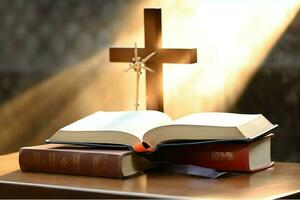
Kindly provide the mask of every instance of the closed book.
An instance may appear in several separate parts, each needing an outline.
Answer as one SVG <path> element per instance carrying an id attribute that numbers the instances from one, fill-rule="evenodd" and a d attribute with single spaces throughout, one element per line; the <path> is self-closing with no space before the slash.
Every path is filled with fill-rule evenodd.
<path id="1" fill-rule="evenodd" d="M 198 144 L 183 146 L 171 146 L 162 149 L 154 155 L 154 160 L 159 161 L 167 161 L 176 164 L 183 164 L 194 165 L 203 167 L 212 168 L 221 171 L 244 172 L 252 172 L 264 169 L 274 164 L 271 160 L 271 139 L 274 134 L 269 134 L 269 135 L 247 143 L 243 142 L 224 142 L 214 143 Z"/>
<path id="2" fill-rule="evenodd" d="M 150 166 L 150 162 L 130 150 L 112 149 L 97 149 L 85 147 L 67 145 L 51 144 L 42 145 L 29 147 L 24 147 L 20 149 L 19 156 L 19 164 L 22 171 L 37 172 L 41 172 L 62 174 L 81 175 L 103 177 L 124 178 L 139 174 L 141 173 Z"/>

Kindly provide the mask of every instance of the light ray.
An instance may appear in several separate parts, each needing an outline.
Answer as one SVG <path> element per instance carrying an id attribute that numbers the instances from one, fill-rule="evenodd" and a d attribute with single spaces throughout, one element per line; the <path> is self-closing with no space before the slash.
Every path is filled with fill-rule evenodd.
<path id="1" fill-rule="evenodd" d="M 248 0 L 243 1 L 235 0 L 151 0 L 147 1 L 141 1 L 137 7 L 129 12 L 129 18 L 114 42 L 111 46 L 131 46 L 134 41 L 144 46 L 143 19 L 143 7 L 162 7 L 162 39 L 164 48 L 198 48 L 198 63 L 190 65 L 179 64 L 175 65 L 168 64 L 164 65 L 164 95 L 166 112 L 174 118 L 194 112 L 209 111 L 225 111 L 233 105 L 246 86 L 249 80 L 255 73 L 261 63 L 293 19 L 299 9 L 299 1 L 287 0 L 283 1 L 259 0 Z M 73 66 L 38 85 L 29 89 L 9 102 L 0 107 L 0 130 L 1 134 L 0 149 L 10 150 L 16 147 L 16 141 L 27 141 L 22 143 L 39 144 L 61 127 L 68 123 L 98 110 L 134 110 L 135 78 L 134 74 L 122 72 L 127 63 L 108 63 L 108 51 L 95 52 L 95 55 Z M 145 76 L 141 76 L 140 108 L 145 110 Z"/>

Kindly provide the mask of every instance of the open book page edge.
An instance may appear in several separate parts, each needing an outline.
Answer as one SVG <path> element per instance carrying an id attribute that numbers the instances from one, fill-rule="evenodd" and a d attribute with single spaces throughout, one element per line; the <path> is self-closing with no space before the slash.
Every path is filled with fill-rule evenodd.
<path id="1" fill-rule="evenodd" d="M 273 125 L 269 128 L 265 130 L 264 131 L 259 133 L 260 134 L 253 135 L 253 137 L 245 137 L 247 140 L 252 141 L 257 139 L 258 138 L 264 137 L 264 136 L 268 135 L 270 131 L 278 127 L 278 124 L 271 124 Z"/>
<path id="2" fill-rule="evenodd" d="M 148 132 L 144 134 L 143 141 L 153 148 L 155 148 L 159 143 L 174 140 L 202 140 L 223 139 L 246 139 L 240 132 L 237 128 L 238 127 L 229 127 L 223 128 L 225 127 L 209 126 L 192 125 L 180 124 L 168 124 L 170 125 L 165 125 L 157 127 L 148 131 Z M 204 129 L 212 131 L 216 133 L 218 132 L 222 132 L 223 137 L 221 138 L 214 136 L 211 137 L 206 134 L 196 134 L 197 131 L 198 133 L 200 128 L 202 129 L 201 132 L 208 132 Z M 187 137 L 187 135 L 182 135 L 183 132 L 187 132 L 191 134 Z M 177 137 L 170 137 L 171 134 L 177 135 L 175 136 Z M 163 134 L 167 132 L 169 132 L 170 134 Z M 220 129 L 220 131 L 216 131 L 216 129 Z M 162 139 L 164 138 L 170 138 L 168 139 Z"/>
<path id="3" fill-rule="evenodd" d="M 260 117 L 264 115 L 260 114 L 241 114 L 235 113 L 215 112 L 205 112 L 201 113 L 196 113 L 188 115 L 185 116 L 177 119 L 169 124 L 188 125 L 208 126 L 219 127 L 236 127 L 246 123 L 248 123 L 255 120 Z"/>
<path id="4" fill-rule="evenodd" d="M 257 136 L 252 138 L 248 137 L 245 137 L 240 131 L 237 127 L 226 127 L 224 130 L 224 127 L 219 127 L 205 126 L 205 128 L 209 128 L 207 129 L 214 128 L 220 128 L 222 131 L 224 135 L 222 138 L 214 137 L 216 138 L 211 138 L 205 137 L 200 139 L 187 137 L 177 137 L 173 139 L 167 140 L 161 140 L 163 139 L 158 140 L 155 132 L 159 132 L 156 134 L 161 135 L 158 130 L 160 129 L 168 127 L 176 127 L 177 130 L 182 129 L 182 127 L 189 127 L 187 128 L 195 127 L 199 127 L 203 128 L 204 126 L 194 125 L 173 125 L 169 124 L 171 125 L 166 125 L 158 127 L 155 128 L 149 131 L 145 134 L 144 135 L 143 141 L 147 143 L 152 149 L 156 149 L 157 146 L 165 142 L 167 142 L 179 140 L 193 141 L 198 140 L 203 142 L 203 140 L 207 140 L 226 141 L 240 141 L 249 142 L 258 138 L 263 137 L 268 134 L 269 134 L 270 131 L 278 126 L 277 124 L 273 124 L 272 127 L 271 127 L 256 135 Z M 225 132 L 229 132 L 227 137 Z M 154 140 L 153 142 L 153 138 L 155 138 Z"/>
<path id="5" fill-rule="evenodd" d="M 73 143 L 79 143 L 83 144 L 87 143 L 102 144 L 112 144 L 133 145 L 142 142 L 138 137 L 130 133 L 118 131 L 113 131 L 109 130 L 107 131 L 103 130 L 99 131 L 71 131 L 59 130 L 49 139 L 46 141 L 49 143 L 65 143 L 67 142 L 72 144 Z"/>
<path id="6" fill-rule="evenodd" d="M 242 134 L 243 134 L 245 138 L 247 138 L 251 139 L 259 136 L 270 130 L 275 128 L 277 126 L 273 124 L 268 120 L 268 119 L 261 114 L 259 114 L 257 118 L 246 123 L 242 124 L 237 127 L 241 133 Z"/>
<path id="7" fill-rule="evenodd" d="M 52 141 L 46 140 L 45 143 L 48 144 L 56 144 L 71 145 L 88 147 L 99 148 L 107 148 L 112 149 L 110 148 L 117 149 L 127 149 L 132 150 L 132 149 L 131 145 L 122 144 L 118 144 L 102 143 L 89 143 L 73 142 L 66 142 Z"/>

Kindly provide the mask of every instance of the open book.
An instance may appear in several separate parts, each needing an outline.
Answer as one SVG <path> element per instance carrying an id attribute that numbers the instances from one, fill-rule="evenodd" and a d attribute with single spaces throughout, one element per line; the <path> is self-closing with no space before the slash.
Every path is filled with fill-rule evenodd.
<path id="1" fill-rule="evenodd" d="M 214 140 L 251 140 L 263 135 L 272 129 L 276 127 L 261 114 L 245 114 L 223 113 L 198 113 L 185 116 L 176 120 L 172 121 L 170 117 L 164 113 L 156 111 L 124 111 L 120 112 L 97 112 L 73 123 L 57 131 L 50 139 L 46 140 L 47 143 L 88 144 L 112 144 L 132 146 L 137 152 L 142 152 L 146 149 L 153 151 L 156 149 L 158 144 L 175 141 Z"/>

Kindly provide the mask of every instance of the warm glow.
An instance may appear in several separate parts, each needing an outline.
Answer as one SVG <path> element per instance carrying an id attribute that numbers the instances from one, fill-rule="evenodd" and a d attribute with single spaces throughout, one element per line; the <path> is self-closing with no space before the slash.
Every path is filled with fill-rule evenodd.
<path id="1" fill-rule="evenodd" d="M 128 11 L 128 19 L 119 19 L 125 24 L 113 43 L 102 51 L 57 75 L 32 88 L 0 107 L 0 124 L 1 138 L 0 149 L 9 148 L 17 138 L 31 138 L 31 143 L 39 143 L 51 135 L 59 128 L 68 123 L 98 110 L 134 110 L 135 73 L 126 73 L 122 71 L 128 67 L 128 63 L 110 63 L 108 53 L 109 46 L 132 47 L 136 41 L 139 47 L 144 47 L 143 8 L 148 7 L 162 7 L 162 36 L 164 48 L 198 48 L 198 63 L 184 65 L 164 64 L 164 96 L 166 113 L 174 118 L 191 113 L 205 111 L 226 111 L 233 105 L 265 57 L 292 20 L 299 9 L 299 1 L 286 0 L 282 1 L 258 0 L 239 1 L 235 0 L 149 0 L 139 2 L 139 6 L 134 10 Z M 145 109 L 145 77 L 143 73 L 141 86 L 140 99 L 141 109 Z"/>
<path id="2" fill-rule="evenodd" d="M 232 0 L 222 1 L 208 1 L 191 0 L 187 1 L 174 1 L 173 7 L 168 0 L 168 4 L 163 11 L 163 16 L 165 20 L 163 22 L 163 43 L 164 47 L 194 47 L 198 48 L 198 64 L 177 66 L 173 65 L 165 65 L 164 72 L 165 99 L 166 111 L 174 117 L 181 116 L 188 113 L 204 111 L 227 111 L 235 102 L 241 93 L 247 85 L 249 79 L 253 76 L 260 64 L 268 54 L 273 46 L 292 20 L 299 9 L 299 1 L 236 1 Z"/>
<path id="3" fill-rule="evenodd" d="M 158 7 L 162 8 L 162 39 L 164 48 L 198 48 L 198 64 L 164 64 L 164 88 L 165 112 L 174 118 L 191 113 L 205 111 L 224 111 L 229 110 L 239 97 L 258 68 L 294 17 L 299 9 L 300 2 L 291 0 L 285 1 L 268 1 L 254 0 L 243 1 L 227 0 L 223 1 L 217 0 L 190 0 L 186 1 L 176 0 L 154 0 L 142 2 L 140 8 L 132 13 L 134 20 L 124 30 L 119 36 L 114 45 L 117 46 L 133 46 L 133 41 L 137 41 L 141 47 L 143 44 L 143 8 L 148 7 Z M 142 91 L 142 108 L 145 108 L 145 91 Z M 123 64 L 118 64 L 114 63 L 115 67 Z M 127 34 L 130 29 L 132 34 Z M 123 65 L 127 66 L 126 62 Z"/>

